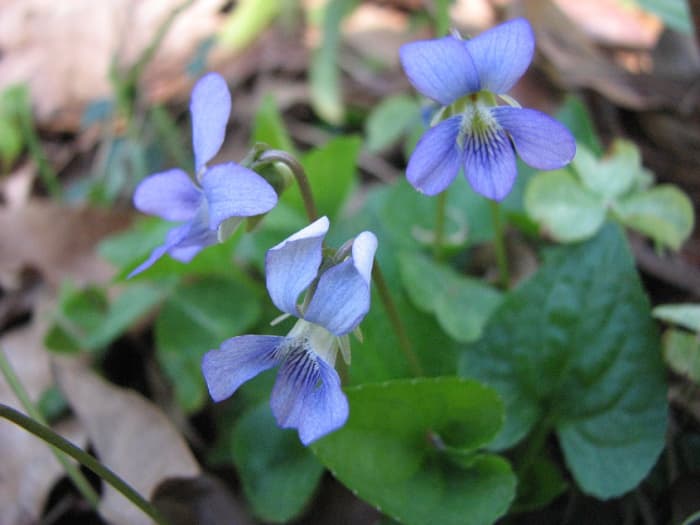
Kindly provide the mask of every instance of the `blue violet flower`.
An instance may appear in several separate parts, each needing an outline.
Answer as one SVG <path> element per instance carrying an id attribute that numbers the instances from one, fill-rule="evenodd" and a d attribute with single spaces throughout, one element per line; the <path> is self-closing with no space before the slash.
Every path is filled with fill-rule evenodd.
<path id="1" fill-rule="evenodd" d="M 202 249 L 218 241 L 225 222 L 227 231 L 231 231 L 242 218 L 262 214 L 273 208 L 277 202 L 277 195 L 271 185 L 255 172 L 233 162 L 229 162 L 207 167 L 206 163 L 216 155 L 223 143 L 232 101 L 224 78 L 214 72 L 201 78 L 193 88 L 190 106 L 192 120 L 195 169 L 199 185 L 195 184 L 186 172 L 180 169 L 173 169 L 151 175 L 139 183 L 133 197 L 134 206 L 142 212 L 158 216 L 169 221 L 183 222 L 169 231 L 164 244 L 154 249 L 148 259 L 131 272 L 129 278 L 147 269 L 166 253 L 176 260 L 187 263 Z"/>
<path id="2" fill-rule="evenodd" d="M 515 19 L 488 30 L 469 40 L 452 36 L 404 44 L 400 50 L 400 59 L 408 79 L 419 92 L 443 106 L 441 114 L 447 118 L 428 130 L 418 143 L 407 165 L 407 179 L 417 190 L 433 196 L 446 189 L 462 168 L 467 179 L 475 191 L 490 199 L 501 200 L 511 191 L 517 174 L 516 152 L 527 165 L 543 170 L 558 169 L 569 163 L 575 155 L 575 140 L 563 125 L 542 112 L 513 106 L 518 104 L 505 95 L 525 72 L 533 58 L 535 40 L 531 26 L 526 19 Z M 512 104 L 508 106 L 495 106 L 496 96 Z"/>
<path id="3" fill-rule="evenodd" d="M 266 257 L 266 285 L 273 303 L 288 316 L 299 318 L 287 336 L 244 335 L 224 341 L 219 349 L 206 352 L 201 367 L 211 396 L 216 402 L 228 398 L 244 383 L 267 369 L 279 365 L 279 371 L 271 395 L 271 409 L 280 427 L 297 429 L 302 443 L 306 445 L 341 427 L 348 418 L 348 403 L 340 385 L 340 379 L 334 367 L 338 349 L 347 363 L 350 359 L 348 334 L 356 329 L 369 310 L 371 271 L 378 240 L 370 231 L 362 232 L 338 251 L 330 261 L 322 259 L 322 244 L 329 227 L 328 218 L 322 217 L 268 251 Z M 304 290 L 308 291 L 301 305 L 297 301 Z"/>

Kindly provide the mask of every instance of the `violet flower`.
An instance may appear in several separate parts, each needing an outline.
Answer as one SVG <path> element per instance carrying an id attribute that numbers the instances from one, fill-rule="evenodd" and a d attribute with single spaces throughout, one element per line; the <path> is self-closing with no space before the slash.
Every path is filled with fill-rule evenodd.
<path id="1" fill-rule="evenodd" d="M 505 95 L 529 67 L 534 51 L 534 33 L 526 19 L 515 19 L 488 30 L 469 40 L 462 40 L 455 36 L 404 44 L 400 50 L 401 63 L 410 81 L 419 92 L 444 106 L 448 118 L 428 130 L 418 143 L 408 163 L 407 180 L 418 190 L 429 195 L 438 194 L 447 188 L 461 168 L 474 190 L 490 199 L 501 200 L 511 191 L 517 174 L 516 152 L 525 163 L 537 169 L 558 169 L 569 163 L 575 155 L 575 140 L 564 126 L 544 113 L 534 110 L 508 106 L 494 106 L 495 94 L 510 102 L 515 102 Z"/>
<path id="2" fill-rule="evenodd" d="M 268 251 L 266 257 L 266 284 L 273 303 L 286 314 L 299 318 L 287 336 L 244 335 L 224 341 L 219 349 L 210 351 L 203 357 L 202 370 L 211 396 L 216 402 L 228 398 L 244 383 L 269 368 L 280 366 L 271 395 L 271 408 L 279 426 L 283 428 L 297 428 L 301 442 L 306 445 L 341 427 L 348 418 L 348 404 L 334 366 L 339 348 L 345 360 L 349 362 L 349 344 L 347 335 L 357 327 L 369 310 L 371 270 L 378 240 L 371 232 L 363 232 L 353 239 L 351 246 L 339 252 L 344 259 L 322 264 L 322 244 L 329 227 L 328 218 L 324 216 Z M 297 304 L 300 294 L 309 289 L 302 305 Z"/>
<path id="3" fill-rule="evenodd" d="M 201 78 L 193 88 L 190 107 L 192 120 L 195 169 L 199 185 L 195 184 L 187 173 L 180 169 L 173 169 L 151 175 L 140 182 L 135 191 L 133 201 L 136 208 L 145 213 L 155 215 L 167 220 L 183 223 L 169 230 L 164 244 L 154 249 L 148 258 L 128 275 L 132 277 L 147 269 L 166 253 L 176 260 L 187 263 L 202 249 L 217 242 L 219 229 L 227 221 L 227 230 L 231 230 L 233 221 L 267 212 L 277 204 L 277 195 L 271 185 L 255 172 L 233 162 L 228 162 L 210 167 L 206 165 L 217 153 L 222 145 L 231 108 L 231 99 L 225 80 L 217 73 L 210 73 Z"/>

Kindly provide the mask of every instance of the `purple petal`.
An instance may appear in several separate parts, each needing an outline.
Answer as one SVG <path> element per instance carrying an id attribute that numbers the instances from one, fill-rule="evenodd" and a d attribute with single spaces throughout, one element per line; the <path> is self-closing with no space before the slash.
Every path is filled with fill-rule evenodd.
<path id="1" fill-rule="evenodd" d="M 171 250 L 179 243 L 185 239 L 191 228 L 190 222 L 171 229 L 166 236 L 166 240 L 164 244 L 155 248 L 144 262 L 128 274 L 127 279 L 131 278 L 151 267 L 156 261 Z"/>
<path id="2" fill-rule="evenodd" d="M 186 221 L 192 219 L 195 215 L 202 199 L 202 194 L 185 172 L 179 169 L 174 169 L 154 174 L 147 177 L 139 183 L 135 190 L 133 198 L 134 206 L 140 211 L 151 215 L 155 215 L 169 221 Z"/>
<path id="3" fill-rule="evenodd" d="M 529 67 L 534 53 L 535 40 L 533 31 L 528 21 L 522 18 L 518 18 L 499 25 L 480 34 L 464 43 L 478 71 L 480 82 L 480 88 L 499 94 L 508 92 Z"/>
<path id="4" fill-rule="evenodd" d="M 273 208 L 277 202 L 277 194 L 270 184 L 254 171 L 232 162 L 212 166 L 203 174 L 201 182 L 208 205 L 209 213 L 209 228 L 215 231 L 221 223 L 230 217 L 247 217 L 262 214 Z"/>
<path id="5" fill-rule="evenodd" d="M 371 232 L 365 231 L 357 235 L 353 242 L 352 249 L 352 259 L 357 270 L 369 285 L 371 278 L 371 273 L 377 246 L 377 237 Z"/>
<path id="6" fill-rule="evenodd" d="M 347 419 L 349 410 L 347 400 L 340 386 L 340 380 L 336 371 L 321 358 L 304 350 L 298 349 L 289 354 L 282 363 L 271 397 L 271 409 L 278 423 L 282 428 L 297 428 L 302 444 L 307 445 L 344 425 Z"/>
<path id="7" fill-rule="evenodd" d="M 479 79 L 477 70 L 462 41 L 452 36 L 448 36 L 439 39 L 419 41 L 405 44 L 400 48 L 400 61 L 409 80 L 418 91 L 427 97 L 447 106 L 464 95 L 479 91 Z"/>
<path id="8" fill-rule="evenodd" d="M 281 311 L 298 317 L 297 300 L 302 291 L 306 289 L 316 277 L 322 258 L 322 244 L 329 227 L 328 217 L 322 217 L 316 221 L 269 250 L 266 255 L 266 283 L 269 294 L 273 302 Z"/>
<path id="9" fill-rule="evenodd" d="M 266 370 L 271 368 L 277 364 L 276 351 L 285 338 L 277 336 L 244 335 L 224 341 L 219 350 L 211 350 L 204 355 L 202 362 L 202 372 L 210 394 L 214 401 L 220 401 L 229 397 L 244 383 Z"/>
<path id="10" fill-rule="evenodd" d="M 227 124 L 231 109 L 231 99 L 227 84 L 223 77 L 216 73 L 209 73 L 201 78 L 195 85 L 192 92 L 190 107 L 192 122 L 193 145 L 196 171 L 198 174 L 203 166 L 216 155 L 223 143 Z"/>
<path id="11" fill-rule="evenodd" d="M 506 129 L 514 144 L 518 154 L 526 164 L 537 169 L 547 170 L 558 169 L 568 164 L 574 158 L 576 151 L 576 143 L 574 138 L 565 126 L 549 116 L 536 110 L 502 106 L 491 110 L 492 114 L 501 126 Z"/>
<path id="12" fill-rule="evenodd" d="M 417 144 L 406 169 L 407 180 L 419 191 L 428 195 L 435 195 L 445 190 L 454 179 L 461 168 L 463 153 L 457 142 L 457 138 L 460 131 L 461 116 L 456 116 L 448 119 L 427 130 Z"/>
<path id="13" fill-rule="evenodd" d="M 197 213 L 196 217 L 186 223 L 171 229 L 166 236 L 165 243 L 153 250 L 148 259 L 131 272 L 126 278 L 130 278 L 146 270 L 167 253 L 173 258 L 186 264 L 198 253 L 206 247 L 217 243 L 217 232 L 209 229 L 206 220 L 204 206 Z"/>
<path id="14" fill-rule="evenodd" d="M 357 237 L 353 243 L 352 257 L 325 271 L 321 276 L 316 289 L 307 309 L 304 313 L 304 319 L 322 326 L 335 335 L 341 336 L 350 332 L 356 328 L 368 312 L 370 304 L 370 283 L 373 260 L 377 245 L 376 237 L 370 232 L 364 232 Z"/>
<path id="15" fill-rule="evenodd" d="M 465 175 L 473 188 L 476 192 L 490 199 L 499 201 L 506 197 L 511 190 L 517 174 L 517 167 L 515 153 L 504 129 L 495 130 L 485 138 L 468 136 L 465 145 Z"/>

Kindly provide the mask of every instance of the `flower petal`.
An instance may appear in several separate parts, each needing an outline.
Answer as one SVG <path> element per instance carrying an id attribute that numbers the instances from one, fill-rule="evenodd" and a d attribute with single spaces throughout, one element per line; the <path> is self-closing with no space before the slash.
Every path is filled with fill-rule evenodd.
<path id="1" fill-rule="evenodd" d="M 202 360 L 202 372 L 210 394 L 214 401 L 220 401 L 229 397 L 245 382 L 277 364 L 276 350 L 285 338 L 277 336 L 244 335 L 224 341 L 218 350 L 211 350 L 205 354 Z"/>
<path id="2" fill-rule="evenodd" d="M 208 205 L 209 215 L 209 229 L 216 230 L 221 223 L 232 217 L 247 217 L 262 214 L 273 208 L 277 203 L 278 198 L 276 192 L 268 182 L 255 172 L 233 162 L 218 164 L 206 170 L 202 177 L 201 182 Z"/>
<path id="3" fill-rule="evenodd" d="M 342 426 L 347 420 L 349 409 L 347 400 L 340 386 L 340 380 L 336 371 L 322 359 L 302 349 L 299 349 L 290 353 L 281 364 L 279 373 L 271 395 L 271 409 L 278 423 L 282 428 L 297 428 L 302 444 L 307 445 Z"/>
<path id="4" fill-rule="evenodd" d="M 404 70 L 411 84 L 423 95 L 444 105 L 448 105 L 464 95 L 479 91 L 479 79 L 477 70 L 462 41 L 452 36 L 448 36 L 438 39 L 418 41 L 405 44 L 400 48 L 400 59 Z"/>
<path id="5" fill-rule="evenodd" d="M 480 88 L 496 93 L 507 93 L 528 68 L 533 58 L 535 42 L 534 33 L 528 21 L 522 18 L 517 18 L 494 27 L 469 40 L 463 41 L 478 71 L 480 82 Z"/>
<path id="6" fill-rule="evenodd" d="M 266 255 L 266 283 L 269 294 L 273 302 L 281 311 L 298 317 L 297 300 L 302 291 L 306 289 L 316 277 L 322 258 L 322 244 L 329 227 L 328 217 L 322 217 L 316 221 L 269 250 Z"/>
<path id="7" fill-rule="evenodd" d="M 488 198 L 499 201 L 506 197 L 512 188 L 517 174 L 517 167 L 515 153 L 511 144 L 504 130 L 500 129 L 493 131 L 488 141 L 473 137 L 468 137 L 465 146 L 465 175 L 475 191 Z"/>
<path id="8" fill-rule="evenodd" d="M 128 274 L 127 279 L 131 278 L 151 267 L 156 261 L 171 250 L 175 246 L 186 238 L 191 228 L 191 224 L 189 223 L 172 228 L 166 235 L 166 240 L 164 244 L 155 248 L 146 260 Z"/>
<path id="9" fill-rule="evenodd" d="M 551 117 L 537 110 L 517 108 L 502 106 L 491 110 L 492 115 L 509 134 L 515 146 L 517 152 L 524 162 L 532 167 L 543 170 L 558 169 L 566 165 L 574 158 L 576 151 L 576 141 L 566 127 Z"/>
<path id="10" fill-rule="evenodd" d="M 362 232 L 353 243 L 353 253 L 352 257 L 325 271 L 321 276 L 313 296 L 303 317 L 306 320 L 322 326 L 335 335 L 341 336 L 350 332 L 356 328 L 368 312 L 370 304 L 370 288 L 369 284 L 373 259 L 377 244 L 375 236 L 370 232 Z"/>
<path id="11" fill-rule="evenodd" d="M 195 215 L 202 199 L 202 194 L 185 172 L 179 169 L 173 169 L 163 172 L 154 174 L 147 177 L 139 183 L 134 192 L 133 201 L 135 207 L 142 212 L 160 217 L 169 221 L 186 221 L 192 219 Z"/>
<path id="12" fill-rule="evenodd" d="M 377 238 L 372 232 L 364 231 L 357 235 L 353 242 L 352 249 L 352 259 L 357 270 L 369 285 L 371 278 L 371 273 L 377 246 Z"/>
<path id="13" fill-rule="evenodd" d="M 231 99 L 228 87 L 223 77 L 216 73 L 209 73 L 201 78 L 195 85 L 192 92 L 190 107 L 192 122 L 192 133 L 196 172 L 199 173 L 203 166 L 216 155 L 223 143 L 227 124 L 231 109 Z"/>
<path id="14" fill-rule="evenodd" d="M 445 190 L 454 179 L 461 168 L 463 154 L 457 142 L 457 138 L 460 130 L 461 116 L 456 116 L 448 119 L 427 130 L 417 144 L 415 149 L 409 160 L 406 172 L 407 180 L 419 191 L 428 195 L 435 195 Z"/>
<path id="15" fill-rule="evenodd" d="M 133 270 L 126 278 L 130 278 L 152 266 L 157 260 L 167 253 L 173 258 L 184 263 L 188 262 L 204 248 L 217 243 L 217 233 L 208 228 L 205 215 L 206 207 L 201 207 L 194 219 L 172 229 L 168 233 L 164 244 L 155 248 L 146 261 Z"/>

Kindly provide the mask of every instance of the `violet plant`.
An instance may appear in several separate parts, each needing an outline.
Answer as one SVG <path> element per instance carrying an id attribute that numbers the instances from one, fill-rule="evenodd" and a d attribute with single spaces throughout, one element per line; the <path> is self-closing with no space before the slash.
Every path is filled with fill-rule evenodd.
<path id="1" fill-rule="evenodd" d="M 127 276 L 144 275 L 164 254 L 183 263 L 175 285 L 168 281 L 157 301 L 163 301 L 155 326 L 156 358 L 170 380 L 183 413 L 205 412 L 222 428 L 253 512 L 264 521 L 282 522 L 297 518 L 314 494 L 324 467 L 358 496 L 388 516 L 408 525 L 480 525 L 543 506 L 566 493 L 569 485 L 599 499 L 615 498 L 635 488 L 650 472 L 664 446 L 667 406 L 658 334 L 625 237 L 617 226 L 606 221 L 609 200 L 591 200 L 586 183 L 605 195 L 613 185 L 597 172 L 591 177 L 585 154 L 573 163 L 581 181 L 572 181 L 563 169 L 576 156 L 576 140 L 564 124 L 540 111 L 520 107 L 508 94 L 532 62 L 536 42 L 529 22 L 519 17 L 466 40 L 455 35 L 403 44 L 399 60 L 414 89 L 440 106 L 407 162 L 405 181 L 388 188 L 372 188 L 355 213 L 340 213 L 353 182 L 342 183 L 343 164 L 356 162 L 359 149 L 321 148 L 301 159 L 273 147 L 291 143 L 280 118 L 265 111 L 268 144 L 256 144 L 243 162 L 209 165 L 223 145 L 232 101 L 224 77 L 210 72 L 194 85 L 190 105 L 195 175 L 176 168 L 148 176 L 136 188 L 132 201 L 138 210 L 179 224 Z M 518 173 L 517 157 L 534 169 L 560 171 L 534 176 L 514 227 L 534 236 L 533 218 L 556 233 L 563 216 L 581 229 L 579 207 L 596 214 L 585 235 L 553 237 L 582 243 L 547 248 L 530 279 L 511 280 L 505 236 L 507 213 L 497 204 L 511 193 Z M 453 197 L 469 217 L 469 242 L 442 251 L 447 188 L 454 184 Z M 465 271 L 479 244 L 494 245 L 501 287 Z M 422 195 L 437 196 L 433 256 L 410 233 L 400 236 L 432 203 Z M 246 217 L 250 227 L 205 271 L 187 266 L 202 252 L 212 253 Z M 633 187 L 649 197 L 638 154 L 628 184 L 614 196 L 627 198 Z M 678 248 L 693 226 L 684 200 L 682 230 L 669 245 Z M 166 519 L 136 494 L 133 501 L 160 524 Z M 552 191 L 554 181 L 576 187 L 576 203 L 566 202 L 572 192 Z M 350 333 L 363 342 L 350 367 Z M 650 221 L 635 215 L 626 222 L 644 231 Z M 283 315 L 268 325 L 269 300 Z M 285 191 L 291 174 L 302 199 Z M 461 170 L 477 196 L 455 179 Z M 326 163 L 324 178 L 311 171 L 322 165 Z M 383 308 L 370 308 L 373 292 Z M 327 238 L 341 247 L 333 251 L 325 246 Z M 528 198 L 534 186 L 546 194 Z M 557 439 L 556 454 L 548 446 Z"/>
<path id="2" fill-rule="evenodd" d="M 271 396 L 271 408 L 280 427 L 298 429 L 301 442 L 307 445 L 343 425 L 348 417 L 348 404 L 340 386 L 340 379 L 334 367 L 339 348 L 346 363 L 350 363 L 349 333 L 356 329 L 369 310 L 371 270 L 378 240 L 371 232 L 362 232 L 324 264 L 322 254 L 322 244 L 329 227 L 328 218 L 322 217 L 268 251 L 266 258 L 267 287 L 273 302 L 287 315 L 300 318 L 287 336 L 238 336 L 224 342 L 219 350 L 211 350 L 203 357 L 202 370 L 212 397 L 216 402 L 230 397 L 240 385 L 263 371 L 275 366 L 280 368 Z M 299 295 L 309 287 L 308 294 L 301 305 L 297 304 Z"/>
<path id="3" fill-rule="evenodd" d="M 565 127 L 544 113 L 519 107 L 513 99 L 505 96 L 524 73 L 532 61 L 535 45 L 532 29 L 526 19 L 514 19 L 466 41 L 455 35 L 438 39 L 405 44 L 400 51 L 401 62 L 408 78 L 420 93 L 442 105 L 438 115 L 447 117 L 423 135 L 409 161 L 406 176 L 415 188 L 428 195 L 438 194 L 447 188 L 461 169 L 476 192 L 498 201 L 506 197 L 512 188 L 517 174 L 516 152 L 526 164 L 538 169 L 549 170 L 563 167 L 573 159 L 575 152 L 575 140 Z M 515 106 L 495 106 L 495 94 Z"/>
<path id="4" fill-rule="evenodd" d="M 207 163 L 212 160 L 223 144 L 227 124 L 231 109 L 231 98 L 225 81 L 220 75 L 212 73 L 201 78 L 193 88 L 190 107 L 192 119 L 192 137 L 196 178 L 200 185 L 195 184 L 187 173 L 178 168 L 150 175 L 137 186 L 133 198 L 134 206 L 142 212 L 158 216 L 166 220 L 183 222 L 168 232 L 164 244 L 154 249 L 148 258 L 130 273 L 129 278 L 137 275 L 150 267 L 166 253 L 180 262 L 188 262 L 203 249 L 221 240 L 224 223 L 228 223 L 225 231 L 232 232 L 231 220 L 237 225 L 243 218 L 263 214 L 273 208 L 277 202 L 277 194 L 271 185 L 255 172 L 234 162 L 228 162 L 208 167 Z"/>

